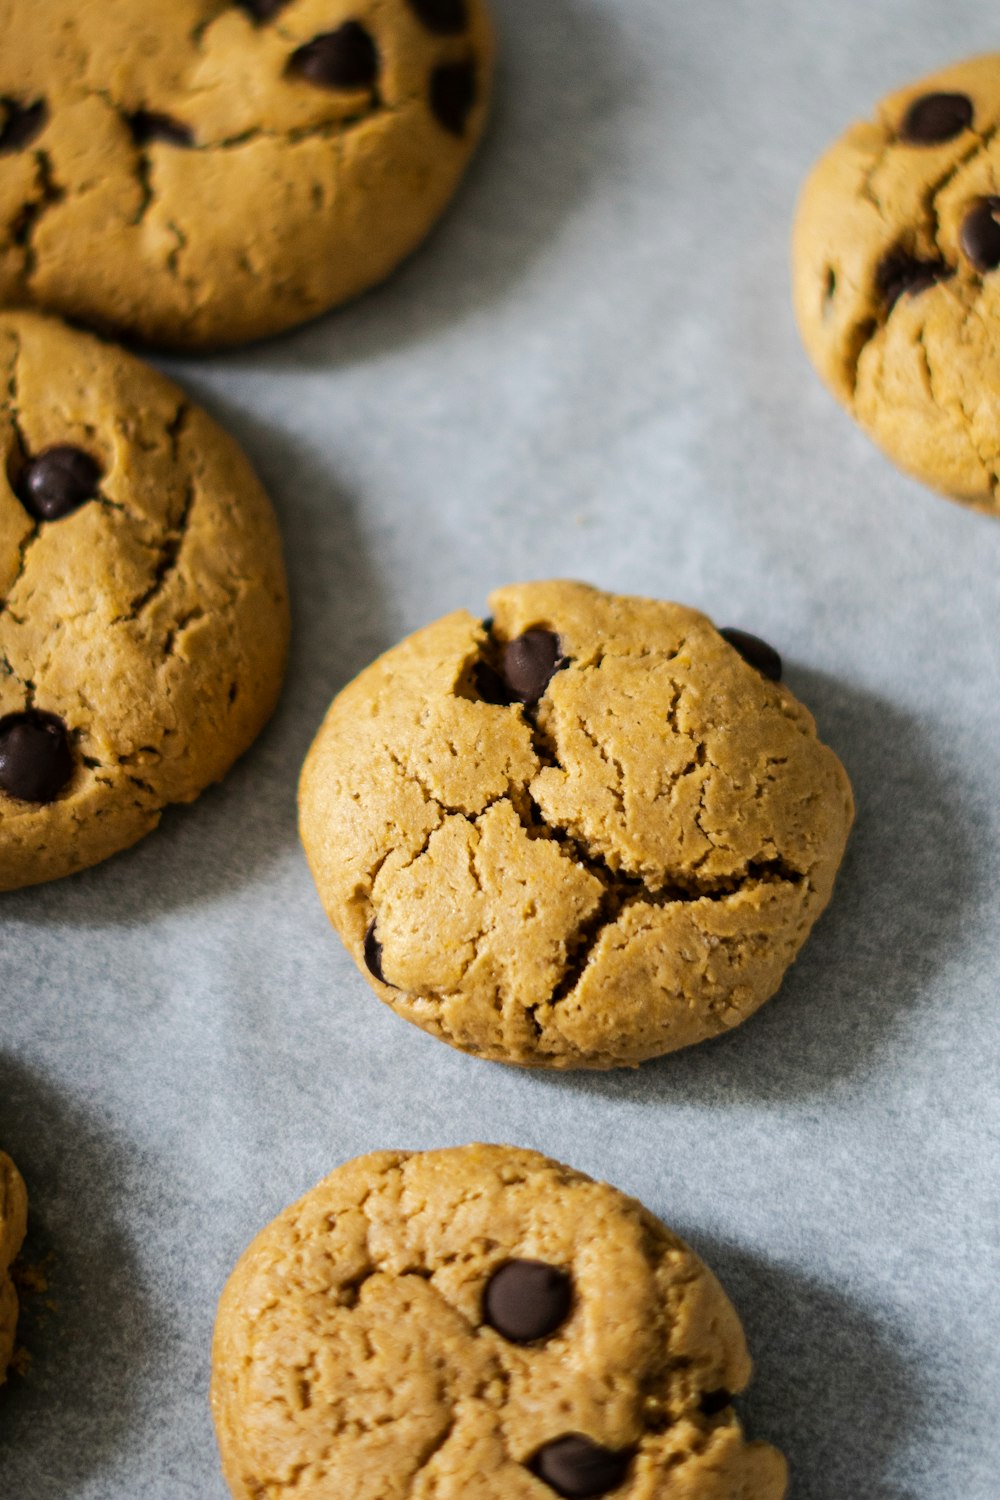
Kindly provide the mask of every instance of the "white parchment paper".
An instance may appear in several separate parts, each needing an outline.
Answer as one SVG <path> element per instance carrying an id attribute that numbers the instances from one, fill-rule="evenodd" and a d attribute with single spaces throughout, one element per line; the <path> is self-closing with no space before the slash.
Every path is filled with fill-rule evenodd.
<path id="1" fill-rule="evenodd" d="M 336 1164 L 367 1149 L 505 1139 L 539 1148 L 635 1193 L 707 1257 L 740 1307 L 758 1366 L 745 1421 L 790 1455 L 796 1500 L 989 1500 L 1000 1494 L 998 1216 L 1000 997 L 1000 524 L 945 503 L 893 471 L 824 394 L 799 348 L 789 306 L 785 249 L 796 188 L 818 150 L 887 89 L 951 59 L 998 45 L 994 14 L 975 0 L 699 0 L 496 0 L 503 62 L 492 134 L 454 210 L 426 248 L 387 288 L 297 334 L 222 358 L 172 363 L 173 372 L 243 441 L 272 491 L 286 538 L 297 627 L 287 688 L 274 724 L 225 783 L 129 853 L 75 879 L 0 899 L 0 1139 L 20 1163 L 33 1199 L 28 1261 L 48 1264 L 49 1293 L 27 1297 L 22 1330 L 31 1370 L 0 1393 L 0 1497 L 18 1500 L 224 1500 L 206 1396 L 214 1303 L 231 1264 L 257 1228 Z M 293 796 L 298 767 L 328 700 L 359 668 L 409 630 L 508 581 L 556 574 L 689 602 L 770 639 L 853 777 L 860 813 L 836 899 L 778 998 L 735 1035 L 626 1075 L 530 1076 L 464 1058 L 402 1023 L 373 999 L 325 922 L 297 842 Z"/>

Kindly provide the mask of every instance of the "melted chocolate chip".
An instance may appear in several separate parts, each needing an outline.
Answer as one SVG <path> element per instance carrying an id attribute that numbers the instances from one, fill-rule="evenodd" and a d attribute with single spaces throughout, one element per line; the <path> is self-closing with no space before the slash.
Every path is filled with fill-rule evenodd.
<path id="1" fill-rule="evenodd" d="M 378 72 L 378 56 L 374 41 L 365 27 L 356 21 L 348 21 L 334 31 L 320 34 L 296 50 L 289 59 L 288 71 L 317 87 L 338 90 L 350 90 L 369 87 L 375 82 Z"/>
<path id="2" fill-rule="evenodd" d="M 754 635 L 736 628 L 729 627 L 720 630 L 720 635 L 753 667 L 765 677 L 774 682 L 780 681 L 782 676 L 782 660 L 778 652 L 766 642 Z"/>
<path id="3" fill-rule="evenodd" d="M 468 25 L 468 9 L 466 0 L 409 0 L 409 4 L 426 28 L 434 34 L 443 35 L 453 35 L 463 33 Z"/>
<path id="4" fill-rule="evenodd" d="M 24 801 L 43 804 L 52 802 L 66 786 L 73 774 L 73 758 L 65 723 L 54 715 L 30 710 L 25 712 L 8 715 L 0 720 L 0 789 L 11 797 Z"/>
<path id="5" fill-rule="evenodd" d="M 376 936 L 376 923 L 374 919 L 369 925 L 366 931 L 364 941 L 364 956 L 366 965 L 370 973 L 378 980 L 383 983 L 387 983 L 382 968 L 382 947 Z"/>
<path id="6" fill-rule="evenodd" d="M 56 445 L 45 450 L 27 462 L 16 477 L 15 490 L 24 507 L 39 521 L 52 521 L 61 519 L 96 496 L 101 477 L 101 468 L 88 453 L 71 445 Z"/>
<path id="7" fill-rule="evenodd" d="M 528 706 L 534 706 L 544 694 L 553 676 L 564 665 L 561 655 L 559 638 L 552 632 L 541 629 L 531 629 L 504 646 L 502 660 L 502 677 L 508 691 L 508 701 L 516 701 Z"/>
<path id="8" fill-rule="evenodd" d="M 507 1340 L 519 1344 L 529 1344 L 550 1336 L 566 1321 L 572 1302 L 572 1280 L 565 1271 L 542 1262 L 514 1259 L 500 1267 L 490 1279 L 485 1290 L 483 1308 L 485 1321 Z"/>
<path id="9" fill-rule="evenodd" d="M 536 1453 L 529 1466 L 535 1474 L 566 1500 L 580 1500 L 606 1494 L 620 1486 L 624 1481 L 633 1455 L 630 1450 L 617 1452 L 601 1447 L 582 1435 L 570 1434 L 548 1443 Z"/>
<path id="10" fill-rule="evenodd" d="M 481 700 L 494 706 L 506 706 L 512 701 L 506 686 L 499 674 L 486 662 L 480 661 L 475 664 L 473 671 L 473 679 L 476 691 Z"/>
<path id="11" fill-rule="evenodd" d="M 699 1404 L 700 1411 L 707 1416 L 713 1416 L 726 1409 L 732 1403 L 732 1397 L 730 1392 L 724 1389 L 718 1389 L 704 1394 Z"/>
<path id="12" fill-rule="evenodd" d="M 468 117 L 475 103 L 477 94 L 476 70 L 471 62 L 441 64 L 432 71 L 430 83 L 430 102 L 433 113 L 443 127 L 456 136 L 463 136 Z"/>
<path id="13" fill-rule="evenodd" d="M 972 101 L 962 93 L 932 92 L 919 97 L 910 104 L 900 127 L 900 136 L 903 141 L 916 145 L 935 145 L 957 137 L 971 125 L 974 111 Z"/>
<path id="14" fill-rule="evenodd" d="M 954 272 L 944 261 L 922 261 L 900 247 L 896 247 L 884 256 L 876 271 L 876 286 L 887 316 L 903 294 L 916 295 L 938 282 L 949 278 Z"/>
<path id="15" fill-rule="evenodd" d="M 14 153 L 25 148 L 40 134 L 48 120 L 48 110 L 45 101 L 40 99 L 28 105 L 23 105 L 11 98 L 0 101 L 6 108 L 6 118 L 0 131 L 0 154 Z"/>
<path id="16" fill-rule="evenodd" d="M 962 223 L 959 236 L 961 248 L 979 272 L 989 272 L 1000 266 L 1000 197 L 992 196 L 977 201 L 967 211 Z"/>
<path id="17" fill-rule="evenodd" d="M 182 148 L 190 148 L 194 143 L 194 133 L 188 125 L 164 113 L 140 109 L 129 116 L 129 124 L 135 144 L 141 147 L 153 142 L 160 142 Z"/>
<path id="18" fill-rule="evenodd" d="M 237 0 L 237 4 L 249 14 L 255 20 L 260 23 L 270 21 L 290 0 Z"/>

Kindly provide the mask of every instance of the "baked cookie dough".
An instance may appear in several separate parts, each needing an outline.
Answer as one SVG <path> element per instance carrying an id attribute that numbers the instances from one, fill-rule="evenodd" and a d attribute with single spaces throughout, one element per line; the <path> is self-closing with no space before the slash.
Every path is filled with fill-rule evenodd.
<path id="1" fill-rule="evenodd" d="M 263 1231 L 240 1259 L 221 1298 L 214 1339 L 212 1403 L 225 1476 L 236 1500 L 327 1500 L 540 1500 L 613 1494 L 621 1500 L 782 1500 L 787 1472 L 783 1458 L 764 1442 L 747 1443 L 729 1401 L 748 1384 L 751 1367 L 738 1317 L 715 1278 L 693 1252 L 632 1198 L 533 1152 L 500 1146 L 474 1146 L 422 1153 L 380 1152 L 341 1166 Z"/>
<path id="2" fill-rule="evenodd" d="M 998 52 L 947 68 L 888 96 L 876 109 L 874 121 L 855 123 L 817 164 L 802 190 L 793 236 L 794 301 L 801 334 L 810 357 L 832 392 L 895 462 L 935 489 L 996 515 L 1000 513 L 1000 195 L 1000 56 Z"/>
<path id="3" fill-rule="evenodd" d="M 237 445 L 171 383 L 126 353 L 35 314 L 0 314 L 0 891 L 70 874 L 133 843 L 155 826 L 167 804 L 191 801 L 249 746 L 273 710 L 282 677 L 289 623 L 280 541 L 270 503 Z"/>
<path id="4" fill-rule="evenodd" d="M 19 1253 L 26 1232 L 27 1216 L 27 1197 L 24 1184 L 14 1164 L 6 1154 L 0 1151 L 0 1385 L 4 1382 L 13 1351 L 18 1313 L 17 1295 L 9 1273 L 11 1264 Z"/>
<path id="5" fill-rule="evenodd" d="M 483 0 L 145 0 L 0 0 L 0 302 L 37 307 L 162 346 L 203 348 L 253 339 L 300 323 L 376 285 L 422 241 L 449 201 L 483 129 L 492 67 L 491 35 Z"/>
<path id="6" fill-rule="evenodd" d="M 505 588 L 493 595 L 489 623 L 459 611 L 421 630 L 370 666 L 336 698 L 306 760 L 300 784 L 300 832 L 327 915 L 378 994 L 402 1016 L 461 1049 L 498 1061 L 559 1068 L 627 1066 L 734 1028 L 773 994 L 830 896 L 853 814 L 850 786 L 836 755 L 818 741 L 811 716 L 781 683 L 778 654 L 739 631 L 725 639 L 704 615 L 675 604 L 611 595 L 575 582 L 548 582 Z"/>

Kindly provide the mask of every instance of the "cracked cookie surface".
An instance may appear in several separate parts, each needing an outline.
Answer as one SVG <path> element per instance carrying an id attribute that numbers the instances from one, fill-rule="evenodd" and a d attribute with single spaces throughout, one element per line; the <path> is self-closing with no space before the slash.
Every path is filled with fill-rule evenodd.
<path id="1" fill-rule="evenodd" d="M 509 1147 L 476 1145 L 424 1153 L 380 1152 L 343 1165 L 264 1230 L 240 1259 L 221 1298 L 214 1341 L 212 1404 L 225 1474 L 236 1500 L 292 1495 L 307 1500 L 551 1500 L 552 1493 L 657 1500 L 670 1494 L 696 1500 L 780 1500 L 785 1490 L 785 1461 L 764 1442 L 747 1443 L 729 1400 L 748 1384 L 751 1368 L 739 1319 L 715 1278 L 694 1253 L 633 1199 L 536 1153 Z M 554 1281 L 569 1293 L 538 1323 L 539 1291 Z M 503 1298 L 490 1297 L 503 1273 Z"/>
<path id="2" fill-rule="evenodd" d="M 6 1154 L 0 1151 L 0 1385 L 4 1382 L 8 1366 L 13 1353 L 18 1313 L 17 1295 L 9 1273 L 11 1265 L 18 1254 L 25 1236 L 27 1221 L 27 1196 L 24 1184 L 14 1164 Z"/>
<path id="3" fill-rule="evenodd" d="M 84 868 L 133 843 L 156 825 L 167 804 L 191 801 L 249 746 L 273 710 L 282 677 L 288 634 L 288 607 L 280 541 L 270 503 L 236 443 L 168 381 L 126 353 L 36 314 L 0 314 L 0 891 L 50 879 Z"/>
<path id="4" fill-rule="evenodd" d="M 754 669 L 701 614 L 674 604 L 605 594 L 581 584 L 553 582 L 503 588 L 491 598 L 491 623 L 459 611 L 418 632 L 370 666 L 336 698 L 307 757 L 300 784 L 300 832 L 328 916 L 376 992 L 402 1016 L 462 1050 L 499 1061 L 560 1068 L 625 1066 L 708 1038 L 740 1023 L 774 992 L 830 895 L 854 811 L 849 784 L 837 757 L 817 739 L 812 718 L 786 688 Z"/>
<path id="5" fill-rule="evenodd" d="M 791 246 L 796 317 L 808 354 L 831 391 L 896 463 L 935 489 L 995 515 L 1000 515 L 1000 337 L 1000 225 L 993 214 L 1000 206 L 1000 54 L 990 54 L 940 71 L 888 96 L 877 107 L 874 120 L 855 123 L 819 161 L 803 186 Z"/>
<path id="6" fill-rule="evenodd" d="M 311 318 L 377 284 L 422 241 L 449 201 L 484 126 L 492 63 L 491 33 L 482 0 L 159 0 L 138 7 L 130 0 L 0 0 L 0 303 L 41 307 L 84 323 L 163 346 L 201 348 L 254 339 Z"/>

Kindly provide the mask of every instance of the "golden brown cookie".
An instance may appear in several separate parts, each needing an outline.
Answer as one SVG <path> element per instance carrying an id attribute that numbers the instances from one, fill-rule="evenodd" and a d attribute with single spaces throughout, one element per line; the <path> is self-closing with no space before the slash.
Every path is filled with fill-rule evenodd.
<path id="1" fill-rule="evenodd" d="M 855 123 L 815 166 L 802 191 L 794 229 L 792 261 L 795 309 L 806 349 L 827 385 L 877 443 L 901 466 L 932 487 L 993 514 L 1000 514 L 997 486 L 1000 473 L 1000 197 L 1000 54 L 991 54 L 947 68 L 888 96 L 875 110 L 875 120 Z"/>
<path id="2" fill-rule="evenodd" d="M 492 623 L 457 612 L 419 631 L 369 667 L 336 698 L 306 760 L 300 787 L 300 832 L 328 916 L 377 993 L 401 1015 L 457 1047 L 499 1061 L 558 1068 L 627 1066 L 737 1026 L 773 993 L 830 896 L 854 810 L 848 780 L 836 756 L 818 741 L 811 716 L 778 680 L 779 658 L 760 643 L 730 632 L 736 650 L 702 614 L 675 604 L 605 594 L 581 584 L 551 581 L 501 589 L 491 598 Z"/>
<path id="3" fill-rule="evenodd" d="M 378 283 L 420 243 L 444 209 L 483 130 L 492 65 L 491 33 L 482 0 L 143 0 L 0 0 L 0 302 L 39 307 L 164 346 L 199 348 L 249 340 L 303 322 Z"/>
<path id="4" fill-rule="evenodd" d="M 267 498 L 237 445 L 169 381 L 122 351 L 33 314 L 0 314 L 0 891 L 55 878 L 99 861 L 151 831 L 167 804 L 191 801 L 249 746 L 275 707 L 289 636 L 287 594 L 277 526 Z"/>
<path id="5" fill-rule="evenodd" d="M 615 1495 L 622 1500 L 780 1500 L 785 1491 L 785 1460 L 764 1442 L 747 1443 L 729 1401 L 749 1381 L 751 1366 L 738 1317 L 715 1278 L 696 1255 L 636 1201 L 534 1152 L 499 1146 L 475 1146 L 423 1153 L 381 1152 L 354 1160 L 334 1172 L 260 1234 L 237 1264 L 220 1301 L 213 1352 L 212 1403 L 225 1477 L 238 1500 L 551 1500 L 551 1496 Z"/>
<path id="6" fill-rule="evenodd" d="M 11 1264 L 18 1254 L 25 1236 L 27 1221 L 27 1195 L 23 1181 L 10 1158 L 0 1150 L 0 1385 L 4 1382 L 8 1366 L 13 1353 L 18 1311 L 17 1295 L 9 1273 Z"/>

